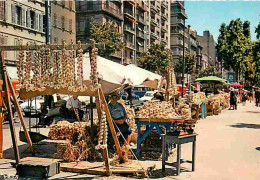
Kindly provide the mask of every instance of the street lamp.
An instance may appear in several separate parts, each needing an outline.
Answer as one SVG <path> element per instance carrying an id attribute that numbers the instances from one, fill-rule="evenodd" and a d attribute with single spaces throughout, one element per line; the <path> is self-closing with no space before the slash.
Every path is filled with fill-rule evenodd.
<path id="1" fill-rule="evenodd" d="M 183 40 L 183 59 L 182 68 L 183 66 L 182 73 L 182 91 L 181 94 L 183 98 L 184 96 L 184 81 L 185 67 L 185 19 L 187 18 L 184 18 L 184 25 Z"/>

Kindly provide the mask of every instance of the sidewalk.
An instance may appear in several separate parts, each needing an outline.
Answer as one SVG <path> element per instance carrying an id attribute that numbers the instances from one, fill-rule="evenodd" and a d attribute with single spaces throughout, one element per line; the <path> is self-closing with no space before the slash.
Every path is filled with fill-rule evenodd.
<path id="1" fill-rule="evenodd" d="M 196 126 L 196 131 L 198 134 L 197 141 L 196 168 L 195 172 L 191 172 L 191 164 L 183 162 L 182 167 L 186 170 L 181 172 L 180 176 L 169 176 L 160 179 L 194 180 L 260 180 L 260 107 L 255 107 L 253 103 L 248 103 L 248 101 L 246 106 L 239 105 L 237 111 L 233 110 L 224 110 L 219 116 L 210 116 L 205 119 L 201 119 Z M 63 173 L 63 172 L 49 179 L 75 179 L 73 178 L 82 179 L 130 179 L 132 178 L 118 177 L 103 177 L 91 175 L 82 175 L 74 173 Z M 15 169 L 7 164 L 2 164 L 0 160 L 0 175 L 7 173 L 10 175 L 15 175 Z M 182 146 L 182 159 L 187 160 L 191 160 L 191 144 L 186 144 Z M 158 162 L 159 167 L 162 162 Z M 9 145 L 4 147 L 10 147 Z"/>

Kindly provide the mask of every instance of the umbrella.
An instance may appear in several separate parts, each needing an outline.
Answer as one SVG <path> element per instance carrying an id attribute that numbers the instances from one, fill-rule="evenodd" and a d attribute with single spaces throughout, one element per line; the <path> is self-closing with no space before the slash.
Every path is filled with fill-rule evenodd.
<path id="1" fill-rule="evenodd" d="M 238 83 L 233 83 L 232 82 L 231 87 L 243 88 L 243 85 L 242 85 Z"/>
<path id="2" fill-rule="evenodd" d="M 219 82 L 223 82 L 222 83 L 226 82 L 226 80 L 215 76 L 208 76 L 206 77 L 198 78 L 194 81 L 198 81 L 202 83 L 205 82 L 217 82 L 215 83 Z"/>

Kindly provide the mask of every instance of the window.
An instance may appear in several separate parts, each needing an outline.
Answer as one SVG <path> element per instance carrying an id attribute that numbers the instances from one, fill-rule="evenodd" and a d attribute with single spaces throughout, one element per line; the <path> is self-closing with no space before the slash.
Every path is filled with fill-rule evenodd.
<path id="1" fill-rule="evenodd" d="M 0 20 L 5 20 L 5 1 L 0 1 Z"/>
<path id="2" fill-rule="evenodd" d="M 19 25 L 21 25 L 22 19 L 21 21 L 22 15 L 21 14 L 22 12 L 21 7 L 17 6 L 15 6 L 15 23 Z"/>
<path id="3" fill-rule="evenodd" d="M 72 7 L 73 3 L 72 5 L 73 1 L 71 0 L 69 2 L 69 8 L 72 9 Z"/>
<path id="4" fill-rule="evenodd" d="M 53 22 L 54 26 L 57 26 L 57 17 L 56 13 L 54 13 L 53 18 Z"/>
<path id="5" fill-rule="evenodd" d="M 35 16 L 36 16 L 34 11 L 30 11 L 30 15 L 31 27 L 29 28 L 36 29 Z"/>
<path id="6" fill-rule="evenodd" d="M 63 15 L 61 18 L 61 26 L 64 30 L 65 28 L 65 17 Z"/>
<path id="7" fill-rule="evenodd" d="M 69 31 L 72 31 L 72 19 L 69 19 Z"/>
<path id="8" fill-rule="evenodd" d="M 6 36 L 0 35 L 0 46 L 3 45 L 7 45 L 7 43 L 8 37 Z M 7 58 L 7 51 L 4 51 L 4 58 Z"/>

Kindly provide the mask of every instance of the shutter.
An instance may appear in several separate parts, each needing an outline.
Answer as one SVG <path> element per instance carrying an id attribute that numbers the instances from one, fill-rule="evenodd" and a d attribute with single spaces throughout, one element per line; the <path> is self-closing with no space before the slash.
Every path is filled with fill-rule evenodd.
<path id="1" fill-rule="evenodd" d="M 35 30 L 39 30 L 39 14 L 35 12 L 35 28 L 34 26 Z"/>
<path id="2" fill-rule="evenodd" d="M 11 9 L 12 19 L 12 23 L 15 23 L 15 5 L 13 4 L 11 4 Z"/>
<path id="3" fill-rule="evenodd" d="M 8 22 L 9 18 L 8 20 L 8 16 L 9 8 L 8 3 L 9 2 L 5 1 L 5 21 Z"/>
<path id="4" fill-rule="evenodd" d="M 22 26 L 26 27 L 26 12 L 24 8 L 22 8 Z"/>
<path id="5" fill-rule="evenodd" d="M 39 31 L 43 32 L 43 15 L 40 14 L 39 17 Z"/>
<path id="6" fill-rule="evenodd" d="M 27 24 L 27 27 L 30 28 L 31 28 L 31 21 L 30 14 L 30 10 L 27 10 L 27 22 L 26 20 Z"/>
<path id="7" fill-rule="evenodd" d="M 8 45 L 8 36 L 5 36 L 4 39 L 4 45 Z M 4 57 L 7 58 L 8 58 L 7 55 L 8 57 L 8 52 L 6 51 L 4 51 Z"/>

